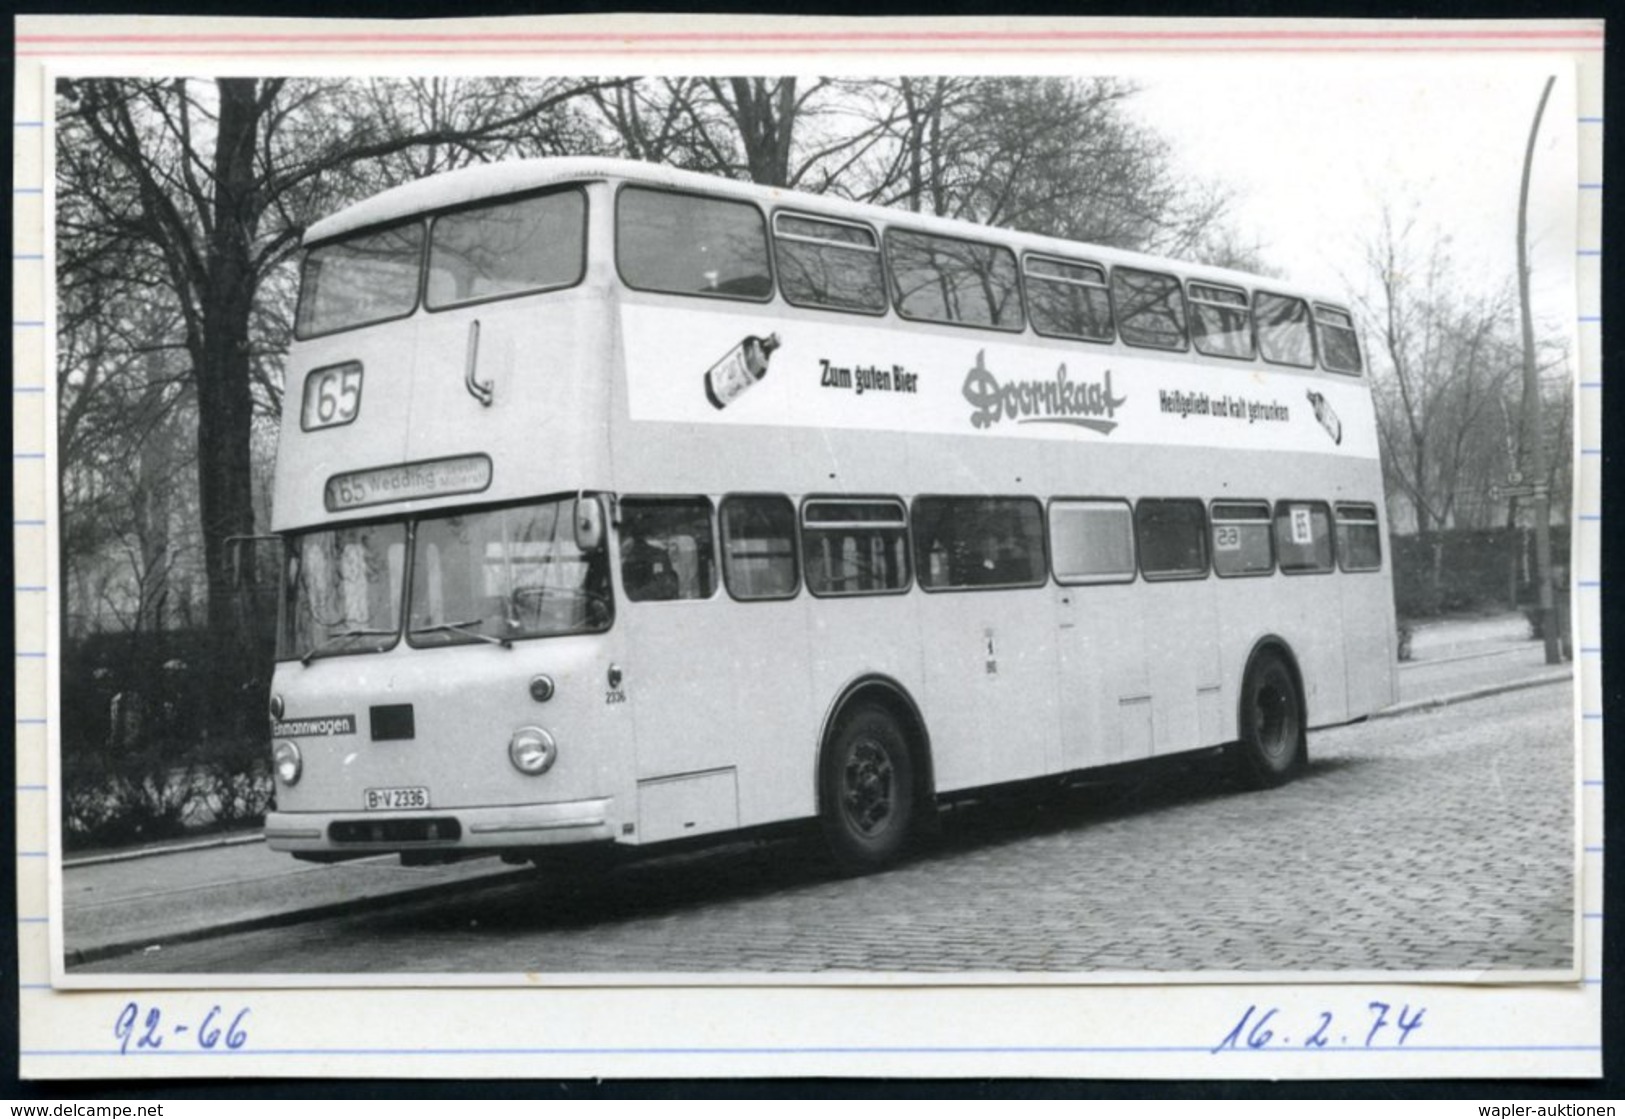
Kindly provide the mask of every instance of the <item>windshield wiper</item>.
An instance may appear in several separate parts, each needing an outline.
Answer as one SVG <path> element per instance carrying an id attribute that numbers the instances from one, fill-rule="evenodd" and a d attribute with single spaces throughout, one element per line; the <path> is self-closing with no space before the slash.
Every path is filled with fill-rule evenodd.
<path id="1" fill-rule="evenodd" d="M 412 636 L 437 632 L 453 632 L 506 648 L 512 648 L 512 641 L 506 637 L 500 638 L 477 632 L 475 628 L 484 625 L 484 618 L 457 622 L 448 622 L 413 628 L 409 631 Z"/>
<path id="2" fill-rule="evenodd" d="M 307 666 L 312 660 L 328 651 L 332 646 L 341 641 L 357 637 L 370 636 L 393 637 L 397 634 L 398 630 L 357 627 L 330 636 L 314 647 L 300 658 L 301 664 Z"/>

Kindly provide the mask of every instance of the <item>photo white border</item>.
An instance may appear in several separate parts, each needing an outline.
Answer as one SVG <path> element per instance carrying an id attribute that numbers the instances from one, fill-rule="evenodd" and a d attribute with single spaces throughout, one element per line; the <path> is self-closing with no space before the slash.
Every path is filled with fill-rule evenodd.
<path id="1" fill-rule="evenodd" d="M 362 976 L 366 989 L 251 989 L 258 976 L 133 977 L 151 1002 L 203 1011 L 217 1003 L 253 1004 L 254 1044 L 230 1055 L 163 1053 L 119 1057 L 110 1024 L 131 993 L 71 991 L 61 961 L 59 797 L 27 798 L 37 786 L 59 789 L 56 751 L 47 742 L 56 725 L 57 591 L 54 400 L 50 332 L 14 325 L 14 388 L 39 384 L 42 392 L 14 393 L 14 492 L 18 585 L 38 570 L 45 594 L 17 595 L 17 841 L 22 1061 L 24 1076 L 400 1075 L 399 1057 L 414 1056 L 409 1072 L 422 1076 L 965 1075 L 1284 1077 L 1587 1076 L 1600 1072 L 1601 784 L 1600 693 L 1600 632 L 1595 600 L 1600 544 L 1598 456 L 1579 452 L 1601 444 L 1600 409 L 1585 391 L 1577 392 L 1573 577 L 1578 636 L 1574 721 L 1581 748 L 1575 824 L 1581 831 L 1580 976 L 1521 974 L 1502 986 L 1453 986 L 1484 975 L 1364 973 L 1203 973 L 1186 986 L 1157 974 L 1069 977 L 1053 984 L 1003 973 L 934 978 L 841 975 L 807 986 L 796 976 L 736 977 L 765 986 L 720 987 L 716 976 L 566 976 L 541 986 L 512 976 Z M 1112 64 L 1183 41 L 1268 52 L 1307 49 L 1286 36 L 1298 30 L 1355 35 L 1373 51 L 1413 50 L 1400 35 L 1421 36 L 1423 52 L 1481 51 L 1521 29 L 1590 41 L 1601 21 L 1506 24 L 1103 20 L 880 21 L 650 16 L 458 21 L 457 31 L 490 36 L 480 56 L 418 55 L 413 68 L 451 74 L 520 73 L 520 55 L 491 52 L 520 26 L 614 39 L 662 31 L 713 44 L 702 53 L 672 55 L 672 39 L 638 53 L 637 72 L 876 73 L 907 69 L 993 73 L 1001 59 L 1029 74 L 1104 54 Z M 17 137 L 13 185 L 41 184 L 41 196 L 14 193 L 14 324 L 51 320 L 55 311 L 48 264 L 30 282 L 27 257 L 51 260 L 49 89 L 55 77 L 91 73 L 372 74 L 346 46 L 342 58 L 237 49 L 227 54 L 29 52 L 29 36 L 211 32 L 238 39 L 249 26 L 377 36 L 379 24 L 359 22 L 23 17 L 18 20 L 17 116 L 42 122 L 38 149 Z M 1212 1052 L 1226 1022 L 1251 1005 L 1279 1005 L 1287 1015 L 1322 1005 L 1362 1006 L 1372 998 L 1429 1006 L 1429 1043 L 1403 1049 Z M 795 56 L 716 44 L 714 36 L 774 32 L 788 24 L 841 37 L 895 26 L 974 36 L 910 59 L 829 51 Z M 1601 117 L 1601 39 L 1561 56 L 1576 67 L 1581 114 Z M 586 47 L 538 70 L 551 73 L 625 72 L 627 48 L 608 56 Z M 1581 132 L 1581 180 L 1601 181 L 1600 128 Z M 1600 379 L 1600 346 L 1580 330 L 1580 383 Z M 1582 260 L 1579 270 L 1583 307 L 1599 312 L 1598 274 Z M 1581 200 L 1580 245 L 1600 245 L 1600 217 Z M 1022 49 L 963 48 L 976 34 L 1010 36 Z M 455 1041 L 423 1035 L 424 1021 L 455 1024 Z M 1063 37 L 1077 28 L 1113 35 L 1084 47 Z M 434 42 L 451 26 L 412 24 L 412 32 Z M 540 990 L 466 988 L 504 980 Z"/>

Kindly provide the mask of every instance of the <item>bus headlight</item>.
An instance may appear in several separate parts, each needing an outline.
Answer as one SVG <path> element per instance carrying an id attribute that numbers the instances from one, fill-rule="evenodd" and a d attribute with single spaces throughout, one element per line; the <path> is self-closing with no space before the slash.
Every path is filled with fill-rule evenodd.
<path id="1" fill-rule="evenodd" d="M 539 727 L 527 726 L 515 732 L 509 746 L 510 759 L 515 768 L 526 775 L 541 775 L 548 771 L 556 760 L 558 751 L 555 741 L 549 732 Z"/>
<path id="2" fill-rule="evenodd" d="M 277 777 L 283 784 L 291 787 L 299 781 L 302 771 L 302 759 L 297 744 L 284 740 L 276 743 L 273 750 L 273 764 Z"/>

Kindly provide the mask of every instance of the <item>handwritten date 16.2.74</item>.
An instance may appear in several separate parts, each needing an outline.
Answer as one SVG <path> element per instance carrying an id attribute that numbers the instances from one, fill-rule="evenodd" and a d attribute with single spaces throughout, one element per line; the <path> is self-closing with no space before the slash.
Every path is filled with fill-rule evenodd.
<path id="1" fill-rule="evenodd" d="M 1402 1047 L 1411 1034 L 1422 1026 L 1426 1007 L 1402 1005 L 1396 1009 L 1392 1004 L 1373 1000 L 1361 1011 L 1350 1013 L 1323 1010 L 1291 1020 L 1278 1008 L 1249 1005 L 1233 1027 L 1211 1051 L 1278 1049 L 1296 1047 L 1308 1049 L 1373 1049 Z"/>

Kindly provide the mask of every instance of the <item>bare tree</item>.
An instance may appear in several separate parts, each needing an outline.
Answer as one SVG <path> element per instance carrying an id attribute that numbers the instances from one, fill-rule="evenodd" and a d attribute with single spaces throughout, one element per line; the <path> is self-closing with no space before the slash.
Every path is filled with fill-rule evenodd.
<path id="1" fill-rule="evenodd" d="M 1377 237 L 1367 248 L 1367 261 L 1376 282 L 1376 298 L 1363 301 L 1363 311 L 1382 347 L 1372 381 L 1389 490 L 1404 495 L 1421 531 L 1439 530 L 1458 522 L 1464 499 L 1481 497 L 1485 480 L 1503 455 L 1501 399 L 1516 371 L 1517 356 L 1511 336 L 1513 305 L 1507 289 L 1477 298 L 1462 295 L 1442 242 L 1418 232 L 1413 222 L 1398 226 L 1387 213 Z M 1412 246 L 1425 238 L 1431 247 L 1419 253 Z"/>

